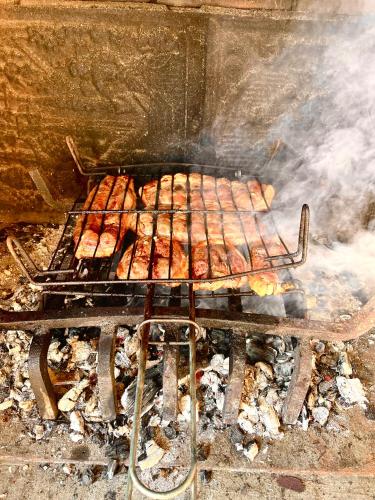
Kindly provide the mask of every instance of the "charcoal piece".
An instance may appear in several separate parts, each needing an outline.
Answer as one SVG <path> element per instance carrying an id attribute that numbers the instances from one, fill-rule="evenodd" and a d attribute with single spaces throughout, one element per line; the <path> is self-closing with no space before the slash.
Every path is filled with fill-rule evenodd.
<path id="1" fill-rule="evenodd" d="M 211 470 L 204 470 L 200 472 L 200 479 L 202 483 L 206 485 L 210 483 L 212 479 L 213 475 L 213 471 Z"/>
<path id="2" fill-rule="evenodd" d="M 142 402 L 142 415 L 153 405 L 155 395 L 162 387 L 162 377 L 161 373 L 162 367 L 160 364 L 145 371 L 145 381 Z M 135 397 L 136 393 L 137 378 L 136 377 L 126 389 L 121 401 L 123 407 L 127 415 L 132 416 L 134 412 Z"/>

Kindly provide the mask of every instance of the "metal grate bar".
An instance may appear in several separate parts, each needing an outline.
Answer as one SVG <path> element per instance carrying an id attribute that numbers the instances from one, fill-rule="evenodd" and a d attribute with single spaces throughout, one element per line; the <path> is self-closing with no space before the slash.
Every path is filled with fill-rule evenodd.
<path id="1" fill-rule="evenodd" d="M 47 272 L 39 270 L 15 240 L 8 242 L 9 248 L 22 269 L 31 268 L 27 275 L 33 283 L 47 287 L 85 285 L 123 285 L 127 283 L 152 283 L 169 284 L 219 281 L 238 278 L 252 274 L 291 268 L 302 264 L 306 261 L 309 221 L 309 211 L 307 205 L 302 207 L 297 251 L 291 253 L 277 230 L 269 210 L 261 213 L 256 212 L 253 198 L 248 185 L 245 182 L 251 203 L 251 210 L 238 210 L 235 197 L 231 188 L 232 201 L 224 205 L 220 199 L 217 179 L 213 188 L 213 199 L 208 206 L 205 199 L 204 170 L 202 167 L 197 173 L 201 175 L 199 187 L 200 198 L 198 198 L 199 208 L 192 207 L 190 172 L 186 173 L 186 201 L 176 203 L 175 192 L 176 185 L 174 175 L 171 179 L 170 205 L 166 209 L 164 199 L 160 204 L 161 180 L 164 173 L 162 168 L 156 176 L 149 174 L 138 175 L 134 180 L 142 198 L 145 184 L 154 178 L 157 184 L 152 210 L 144 209 L 139 205 L 133 210 L 124 210 L 125 202 L 130 182 L 127 183 L 121 205 L 122 209 L 112 211 L 107 208 L 118 177 L 113 182 L 106 197 L 104 210 L 91 210 L 103 180 L 100 180 L 88 205 L 82 199 L 76 203 L 70 212 L 61 238 Z M 250 264 L 250 270 L 240 273 L 233 273 L 230 260 L 227 256 L 229 272 L 226 276 L 212 277 L 211 248 L 212 243 L 210 235 L 209 216 L 219 213 L 220 230 L 226 254 L 228 250 L 225 228 L 226 215 L 235 214 L 239 222 L 238 228 L 239 236 L 244 242 L 240 249 Z M 152 213 L 152 236 L 147 278 L 143 279 L 130 278 L 139 239 L 135 241 L 131 252 L 130 263 L 125 280 L 119 280 L 116 276 L 116 269 L 124 249 L 124 244 L 119 243 L 126 214 L 135 217 L 135 232 L 138 234 L 142 213 Z M 89 217 L 101 216 L 100 227 L 104 226 L 107 214 L 118 214 L 118 223 L 116 242 L 112 256 L 104 258 L 89 258 L 77 260 L 75 254 L 80 243 Z M 155 237 L 158 232 L 158 222 L 160 214 L 170 214 L 169 227 L 169 266 L 167 278 L 154 279 L 152 269 L 155 258 Z M 189 269 L 188 276 L 184 278 L 172 278 L 173 258 L 173 240 L 176 228 L 176 214 L 185 214 L 188 242 L 184 246 L 189 259 Z M 204 224 L 204 237 L 207 241 L 208 265 L 209 271 L 207 277 L 199 280 L 193 278 L 193 269 L 192 252 L 195 236 L 192 232 L 192 219 L 195 215 L 201 217 Z M 258 270 L 252 261 L 252 248 L 258 243 L 264 251 L 264 265 Z M 72 237 L 77 218 L 77 213 L 82 225 L 79 236 L 75 244 Z M 247 227 L 245 213 L 249 217 L 253 218 L 256 234 L 250 235 Z M 275 246 L 282 250 L 280 256 L 270 249 Z M 269 209 L 262 187 L 264 206 Z M 125 236 L 125 247 L 131 240 Z M 97 254 L 97 245 L 93 255 Z"/>

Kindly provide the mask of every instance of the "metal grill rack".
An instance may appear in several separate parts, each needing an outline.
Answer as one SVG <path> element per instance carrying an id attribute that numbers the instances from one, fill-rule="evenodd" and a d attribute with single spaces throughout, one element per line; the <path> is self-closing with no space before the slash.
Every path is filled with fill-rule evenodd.
<path id="1" fill-rule="evenodd" d="M 104 210 L 92 210 L 91 205 L 84 210 L 85 196 L 80 197 L 69 212 L 62 236 L 47 270 L 43 271 L 38 268 L 15 238 L 8 238 L 8 248 L 23 271 L 32 283 L 49 289 L 53 287 L 90 285 L 95 286 L 115 286 L 138 283 L 169 284 L 203 282 L 212 282 L 272 271 L 278 271 L 302 265 L 306 259 L 308 243 L 309 211 L 307 204 L 303 206 L 301 212 L 297 251 L 291 252 L 279 233 L 273 220 L 264 193 L 263 198 L 266 209 L 262 212 L 254 210 L 224 210 L 192 209 L 190 201 L 189 174 L 194 171 L 204 175 L 207 171 L 207 167 L 198 165 L 186 165 L 166 164 L 162 166 L 158 165 L 144 174 L 140 168 L 126 168 L 126 173 L 134 176 L 136 190 L 142 195 L 145 184 L 151 180 L 157 180 L 156 200 L 154 208 L 144 208 L 139 198 L 136 208 L 131 210 L 108 210 L 107 205 L 111 195 L 110 190 Z M 116 275 L 116 269 L 124 251 L 134 240 L 134 235 L 128 232 L 122 245 L 109 258 L 95 258 L 96 249 L 92 259 L 77 259 L 75 255 L 76 249 L 80 242 L 87 218 L 92 213 L 101 218 L 102 229 L 106 214 L 118 214 L 119 222 L 118 236 L 123 222 L 123 214 L 136 214 L 136 232 L 142 212 L 152 214 L 153 228 L 148 277 L 144 279 L 133 279 L 130 274 L 134 257 L 135 244 L 131 257 L 127 279 L 119 279 Z M 225 246 L 223 217 L 230 214 L 238 218 L 238 227 L 245 243 L 239 247 L 250 265 L 250 269 L 239 273 L 232 272 L 228 258 L 229 271 L 227 275 L 218 277 L 211 274 L 206 278 L 198 280 L 192 276 L 191 214 L 199 214 L 204 218 L 205 236 L 210 250 L 207 218 L 212 214 L 220 214 L 223 240 Z M 155 249 L 154 238 L 156 231 L 158 217 L 163 214 L 170 214 L 170 234 L 169 277 L 156 279 L 152 277 L 152 267 Z M 189 264 L 188 278 L 171 278 L 173 223 L 173 219 L 176 214 L 186 214 L 188 244 L 184 245 Z M 171 208 L 160 207 L 158 203 L 162 176 L 175 169 L 187 175 L 186 208 L 173 208 L 173 194 Z M 259 242 L 266 258 L 264 268 L 257 268 L 252 264 L 251 250 L 252 240 Z M 257 233 L 249 237 L 244 223 L 242 215 L 252 215 Z M 75 246 L 72 235 L 78 218 L 83 218 L 82 231 Z M 272 254 L 269 243 L 270 239 L 283 251 L 278 255 Z M 236 172 L 225 169 L 225 176 L 234 178 Z M 211 272 L 210 260 L 210 251 L 208 251 L 209 274 Z M 126 188 L 122 204 L 123 208 L 127 192 Z M 98 191 L 101 180 L 96 185 Z M 253 196 L 249 190 L 250 201 Z M 216 191 L 216 195 L 219 205 L 220 201 Z M 233 197 L 233 205 L 237 208 Z M 173 176 L 172 178 L 172 194 L 173 190 Z M 203 192 L 200 197 L 204 200 Z M 223 173 L 219 171 L 215 175 Z"/>

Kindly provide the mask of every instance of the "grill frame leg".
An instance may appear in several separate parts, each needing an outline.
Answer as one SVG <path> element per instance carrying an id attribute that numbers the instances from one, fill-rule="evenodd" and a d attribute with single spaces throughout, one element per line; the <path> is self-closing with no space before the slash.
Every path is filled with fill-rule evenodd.
<path id="1" fill-rule="evenodd" d="M 47 355 L 52 336 L 52 331 L 45 328 L 40 328 L 35 331 L 31 342 L 28 360 L 28 365 L 30 384 L 35 396 L 37 405 L 41 418 L 51 420 L 55 420 L 59 411 L 57 406 L 56 395 L 48 372 Z"/>
<path id="2" fill-rule="evenodd" d="M 231 348 L 229 362 L 229 373 L 228 384 L 226 388 L 225 395 L 223 413 L 223 420 L 225 424 L 234 425 L 237 421 L 243 387 L 245 374 L 246 358 L 246 337 L 240 334 L 233 332 L 231 335 Z"/>
<path id="3" fill-rule="evenodd" d="M 163 358 L 164 356 L 163 377 L 163 419 L 169 421 L 174 421 L 177 419 L 178 409 L 177 410 L 178 402 L 178 375 L 179 353 L 179 347 L 177 346 L 167 344 L 164 348 Z"/>
<path id="4" fill-rule="evenodd" d="M 310 340 L 306 339 L 299 339 L 295 352 L 295 364 L 292 375 L 287 394 L 282 410 L 282 419 L 284 424 L 295 424 L 301 412 L 306 395 L 311 383 L 312 367 L 312 362 L 313 356 L 310 344 Z"/>
<path id="5" fill-rule="evenodd" d="M 99 400 L 103 420 L 110 421 L 115 419 L 117 414 L 117 406 L 116 383 L 114 375 L 114 358 L 117 327 L 112 325 L 106 327 L 102 327 L 100 333 L 98 345 L 98 354 L 97 377 Z"/>

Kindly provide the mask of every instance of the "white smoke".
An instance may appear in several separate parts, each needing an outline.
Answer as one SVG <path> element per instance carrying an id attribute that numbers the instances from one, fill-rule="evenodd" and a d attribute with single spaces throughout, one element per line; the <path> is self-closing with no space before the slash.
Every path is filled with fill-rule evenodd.
<path id="1" fill-rule="evenodd" d="M 272 135 L 278 136 L 300 154 L 303 159 L 299 168 L 288 172 L 289 177 L 279 192 L 279 202 L 288 216 L 297 205 L 306 202 L 310 205 L 312 216 L 311 239 L 329 246 L 311 246 L 306 272 L 319 269 L 325 272 L 328 278 L 345 274 L 353 277 L 352 283 L 358 284 L 369 291 L 375 293 L 375 235 L 373 231 L 375 218 L 373 201 L 375 197 L 375 136 L 374 132 L 375 118 L 375 21 L 370 22 L 365 18 L 360 18 L 343 25 L 335 43 L 329 46 L 324 53 L 317 68 L 313 85 L 318 96 L 298 110 L 297 117 L 308 127 L 299 127 L 291 116 L 284 116 L 272 131 Z M 287 220 L 285 216 L 280 220 Z"/>
<path id="2" fill-rule="evenodd" d="M 274 208 L 280 229 L 295 248 L 298 225 L 298 213 L 303 203 L 309 203 L 311 211 L 311 244 L 307 264 L 297 272 L 301 280 L 312 271 L 328 279 L 351 275 L 349 282 L 375 293 L 375 58 L 375 16 L 348 17 L 333 21 L 329 28 L 318 27 L 315 42 L 321 50 L 314 50 L 309 54 L 303 52 L 311 50 L 311 44 L 305 42 L 303 33 L 297 31 L 295 40 L 272 62 L 263 62 L 264 69 L 272 74 L 268 65 L 273 64 L 274 73 L 288 75 L 288 68 L 296 69 L 296 58 L 303 60 L 310 58 L 310 65 L 301 65 L 301 70 L 309 72 L 309 90 L 302 86 L 288 95 L 288 76 L 285 83 L 286 92 L 280 80 L 279 95 L 290 99 L 278 121 L 272 125 L 267 136 L 252 145 L 252 150 L 258 152 L 276 141 L 284 144 L 271 162 L 255 165 L 256 173 L 275 184 L 277 191 Z M 254 121 L 246 120 L 245 95 L 253 95 L 251 71 L 255 64 L 251 61 L 247 70 L 245 62 L 241 82 L 241 95 L 232 97 L 227 112 L 217 117 L 212 132 L 222 138 L 218 150 L 224 160 L 227 153 L 242 159 L 250 155 L 249 140 L 256 136 Z M 274 95 L 271 88 L 268 100 L 278 99 Z M 228 129 L 235 121 L 236 114 L 238 118 L 235 129 Z M 321 26 L 327 25 L 327 19 L 322 19 Z M 302 23 L 301 31 L 306 29 L 306 24 Z M 270 106 L 277 106 L 277 102 L 272 102 Z"/>

